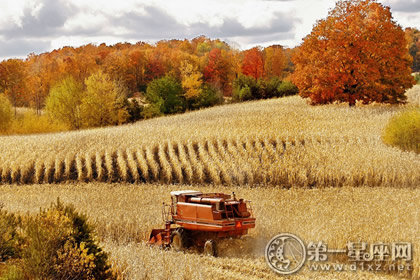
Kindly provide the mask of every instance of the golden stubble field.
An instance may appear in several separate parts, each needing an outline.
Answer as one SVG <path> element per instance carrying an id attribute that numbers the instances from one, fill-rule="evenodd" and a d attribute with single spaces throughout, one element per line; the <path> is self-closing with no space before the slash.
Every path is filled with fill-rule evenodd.
<path id="1" fill-rule="evenodd" d="M 39 207 L 46 207 L 58 197 L 65 203 L 72 203 L 82 212 L 86 213 L 95 225 L 101 242 L 129 279 L 270 279 L 276 276 L 265 263 L 263 252 L 267 241 L 273 236 L 281 232 L 293 232 L 307 242 L 323 240 L 331 248 L 345 248 L 347 241 L 386 242 L 403 241 L 412 242 L 415 248 L 419 248 L 420 215 L 418 210 L 420 206 L 420 189 L 373 188 L 369 187 L 354 188 L 350 187 L 307 190 L 297 188 L 287 189 L 212 186 L 156 185 L 148 184 L 138 185 L 126 184 L 82 183 L 82 184 L 6 186 L 0 187 L 0 201 L 4 203 L 7 210 L 23 213 L 39 211 Z M 195 189 L 205 192 L 235 192 L 238 196 L 251 200 L 258 226 L 243 240 L 233 240 L 220 244 L 220 258 L 202 256 L 197 250 L 181 253 L 151 248 L 145 245 L 150 229 L 163 226 L 161 218 L 161 202 L 169 202 L 169 191 L 179 189 Z M 291 279 L 384 279 L 401 278 L 395 274 L 364 272 L 311 272 L 306 268 Z M 418 270 L 419 257 L 415 252 L 415 265 Z"/>
<path id="2" fill-rule="evenodd" d="M 286 98 L 229 105 L 173 116 L 143 121 L 132 125 L 53 134 L 0 137 L 0 201 L 9 211 L 22 213 L 39 211 L 39 207 L 47 207 L 59 197 L 62 201 L 73 204 L 96 225 L 98 237 L 127 279 L 271 279 L 275 276 L 264 262 L 263 249 L 270 238 L 280 232 L 292 232 L 307 241 L 324 241 L 332 248 L 343 248 L 348 241 L 385 242 L 405 241 L 413 243 L 415 272 L 411 275 L 364 272 L 311 272 L 306 269 L 291 278 L 296 279 L 386 279 L 407 277 L 414 278 L 419 277 L 420 220 L 420 156 L 384 145 L 381 140 L 382 130 L 390 118 L 407 106 L 374 105 L 351 108 L 344 105 L 310 106 L 297 96 Z M 252 200 L 258 227 L 251 232 L 249 238 L 220 243 L 220 258 L 205 257 L 194 251 L 185 254 L 146 247 L 145 243 L 152 228 L 161 227 L 161 202 L 169 200 L 169 192 L 176 189 L 195 189 L 205 192 L 221 191 L 229 193 L 235 191 L 238 196 Z M 419 85 L 410 91 L 410 100 L 417 100 Z"/>
<path id="3" fill-rule="evenodd" d="M 353 108 L 343 105 L 335 105 L 312 107 L 298 96 L 287 98 L 228 105 L 180 115 L 149 120 L 130 125 L 62 133 L 26 136 L 0 136 L 0 180 L 4 183 L 42 183 L 65 182 L 69 180 L 114 182 L 119 181 L 201 184 L 248 185 L 277 185 L 289 187 L 354 186 L 368 185 L 373 186 L 415 187 L 420 185 L 420 156 L 383 145 L 380 138 L 383 128 L 391 116 L 406 106 L 371 105 Z"/>

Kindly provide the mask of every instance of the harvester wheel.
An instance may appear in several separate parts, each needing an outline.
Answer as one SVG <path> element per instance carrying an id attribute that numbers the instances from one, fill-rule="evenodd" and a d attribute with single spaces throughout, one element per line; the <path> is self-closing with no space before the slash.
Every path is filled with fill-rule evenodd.
<path id="1" fill-rule="evenodd" d="M 174 230 L 171 235 L 171 247 L 176 251 L 181 251 L 185 250 L 188 246 L 188 238 L 187 234 L 185 230 L 181 228 Z"/>
<path id="2" fill-rule="evenodd" d="M 203 252 L 205 255 L 217 257 L 217 249 L 216 242 L 213 240 L 207 240 L 204 245 L 204 250 Z"/>

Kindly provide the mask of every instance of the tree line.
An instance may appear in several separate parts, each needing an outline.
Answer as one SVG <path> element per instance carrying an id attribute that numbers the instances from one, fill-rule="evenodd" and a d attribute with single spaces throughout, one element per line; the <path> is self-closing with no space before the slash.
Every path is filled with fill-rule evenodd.
<path id="1" fill-rule="evenodd" d="M 120 43 L 110 46 L 103 44 L 97 46 L 90 44 L 76 48 L 72 47 L 66 47 L 50 52 L 37 55 L 32 53 L 25 59 L 11 59 L 0 62 L 0 92 L 5 93 L 13 104 L 17 106 L 31 106 L 38 109 L 42 109 L 52 87 L 59 82 L 69 76 L 82 83 L 93 73 L 101 71 L 127 88 L 129 97 L 137 92 L 145 92 L 148 84 L 155 79 L 169 75 L 182 82 L 184 89 L 188 92 L 186 96 L 196 96 L 202 83 L 210 84 L 222 92 L 224 96 L 230 96 L 232 92 L 232 84 L 234 79 L 242 73 L 257 78 L 277 76 L 284 79 L 292 70 L 291 58 L 291 50 L 278 46 L 271 46 L 263 49 L 259 47 L 250 50 L 240 51 L 217 39 L 212 40 L 203 36 L 191 40 L 178 40 L 160 41 L 153 45 L 141 41 L 135 44 L 125 43 Z"/>
<path id="2" fill-rule="evenodd" d="M 281 81 L 287 78 L 294 69 L 291 60 L 292 50 L 276 45 L 264 48 L 256 47 L 250 50 L 240 51 L 220 40 L 214 40 L 202 36 L 189 40 L 178 40 L 160 41 L 153 45 L 141 42 L 135 44 L 119 43 L 111 46 L 90 44 L 76 48 L 68 47 L 37 55 L 32 53 L 25 59 L 13 59 L 5 60 L 0 63 L 0 92 L 6 96 L 14 107 L 33 107 L 39 115 L 44 109 L 52 113 L 54 118 L 64 119 L 70 128 L 76 128 L 114 124 L 205 107 L 223 103 L 224 98 L 230 98 L 235 92 L 234 81 L 244 75 L 250 77 L 256 81 L 269 80 L 274 78 Z M 72 118 L 71 125 L 68 118 Z"/>
<path id="3" fill-rule="evenodd" d="M 410 73 L 420 70 L 420 32 L 414 28 L 408 28 L 404 31 L 393 19 L 389 8 L 373 0 L 337 1 L 336 7 L 330 11 L 328 17 L 317 22 L 311 33 L 304 38 L 301 45 L 293 49 L 288 49 L 276 44 L 267 48 L 258 47 L 241 51 L 218 39 L 213 40 L 203 36 L 188 40 L 162 40 L 153 45 L 141 41 L 135 44 L 119 43 L 111 46 L 90 44 L 76 48 L 68 47 L 37 55 L 32 53 L 25 59 L 11 59 L 0 62 L 0 93 L 4 94 L 15 108 L 20 107 L 33 107 L 39 113 L 45 108 L 57 119 L 64 119 L 72 129 L 86 127 L 108 125 L 217 105 L 227 99 L 237 101 L 276 97 L 300 93 L 301 97 L 309 98 L 312 104 L 325 104 L 337 101 L 355 105 L 356 101 L 367 102 L 400 103 L 405 101 L 404 91 L 413 85 L 414 81 Z M 71 125 L 68 118 L 72 118 Z"/>

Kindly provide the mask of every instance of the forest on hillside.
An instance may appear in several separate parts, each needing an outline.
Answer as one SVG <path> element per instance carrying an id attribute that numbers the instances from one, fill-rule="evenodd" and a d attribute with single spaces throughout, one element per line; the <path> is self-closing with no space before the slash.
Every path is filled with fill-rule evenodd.
<path id="1" fill-rule="evenodd" d="M 276 45 L 264 48 L 256 47 L 249 50 L 241 51 L 218 39 L 213 40 L 204 36 L 200 36 L 191 40 L 167 40 L 160 41 L 153 45 L 141 41 L 135 44 L 121 43 L 109 46 L 103 43 L 99 45 L 90 44 L 78 47 L 67 47 L 40 54 L 29 54 L 26 59 L 13 59 L 3 60 L 0 64 L 0 92 L 6 94 L 14 106 L 32 107 L 41 110 L 45 104 L 45 100 L 54 84 L 66 77 L 71 76 L 78 81 L 82 82 L 94 72 L 101 70 L 127 88 L 129 98 L 139 92 L 144 92 L 151 81 L 169 74 L 182 81 L 186 84 L 197 87 L 197 83 L 209 83 L 221 90 L 225 96 L 231 96 L 234 79 L 241 74 L 251 76 L 256 79 L 276 77 L 285 78 L 293 71 L 294 66 L 291 60 L 291 55 L 297 48 L 291 49 Z M 420 31 L 415 28 L 406 28 L 405 33 L 409 52 L 413 59 L 412 66 L 413 72 L 420 72 Z"/>
<path id="2" fill-rule="evenodd" d="M 153 44 L 142 42 L 93 45 L 89 44 L 78 47 L 67 47 L 40 54 L 31 53 L 24 59 L 8 59 L 0 62 L 0 130 L 9 134 L 55 131 L 121 124 L 158 116 L 209 107 L 227 102 L 280 97 L 299 93 L 303 97 L 309 97 L 313 104 L 323 104 L 338 101 L 354 105 L 357 99 L 367 104 L 371 102 L 398 103 L 405 101 L 404 91 L 414 83 L 408 73 L 420 71 L 420 31 L 414 28 L 407 28 L 403 31 L 392 19 L 391 13 L 378 3 L 370 3 L 371 6 L 351 5 L 344 9 L 351 20 L 345 23 L 341 22 L 341 9 L 332 10 L 327 20 L 318 22 L 311 34 L 304 38 L 302 44 L 292 49 L 277 45 L 240 50 L 219 39 L 212 39 L 202 36 L 189 40 L 163 40 Z M 333 26 L 342 33 L 330 32 L 324 26 Z M 365 21 L 365 25 L 357 25 L 357 20 Z M 48 116 L 42 116 L 44 111 L 49 112 Z M 356 33 L 363 36 L 353 37 Z M 349 42 L 356 38 L 357 42 Z"/>
<path id="3" fill-rule="evenodd" d="M 128 89 L 129 98 L 139 92 L 145 92 L 148 84 L 154 79 L 169 75 L 192 86 L 198 87 L 195 81 L 211 84 L 221 90 L 225 96 L 230 96 L 232 92 L 232 82 L 241 73 L 257 78 L 269 78 L 275 76 L 283 78 L 293 71 L 293 66 L 290 60 L 292 50 L 277 45 L 264 48 L 257 47 L 246 51 L 240 51 L 218 39 L 213 40 L 202 36 L 191 40 L 169 40 L 160 41 L 153 45 L 141 41 L 135 44 L 121 43 L 109 46 L 105 44 L 96 45 L 90 44 L 79 47 L 66 47 L 50 52 L 37 55 L 32 53 L 25 59 L 9 59 L 0 63 L 0 90 L 9 97 L 14 106 L 32 106 L 38 109 L 42 108 L 51 88 L 62 79 L 71 76 L 77 81 L 82 82 L 96 71 L 101 70 Z"/>

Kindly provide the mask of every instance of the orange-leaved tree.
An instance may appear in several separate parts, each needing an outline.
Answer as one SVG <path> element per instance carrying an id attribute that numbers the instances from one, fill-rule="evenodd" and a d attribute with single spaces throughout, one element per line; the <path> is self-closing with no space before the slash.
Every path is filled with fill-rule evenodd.
<path id="1" fill-rule="evenodd" d="M 263 54 L 264 52 L 264 76 L 268 78 L 274 77 L 278 77 L 282 78 L 283 72 L 285 68 L 287 63 L 283 48 L 281 45 L 274 45 L 264 49 Z"/>
<path id="2" fill-rule="evenodd" d="M 312 104 L 324 104 L 336 101 L 348 102 L 350 106 L 355 105 L 357 99 L 365 104 L 373 102 L 392 103 L 400 103 L 406 101 L 405 90 L 414 84 L 414 80 L 410 73 L 410 57 L 407 49 L 403 30 L 393 19 L 389 8 L 373 0 L 342 0 L 337 3 L 335 8 L 330 11 L 326 19 L 318 21 L 309 35 L 305 37 L 302 44 L 292 58 L 296 68 L 292 77 L 293 81 L 298 87 L 302 97 L 311 99 Z"/>
<path id="3" fill-rule="evenodd" d="M 22 105 L 22 100 L 24 99 L 26 71 L 25 64 L 22 60 L 16 59 L 10 59 L 0 62 L 0 93 L 4 93 L 8 97 L 15 109 L 15 116 L 16 114 L 16 107 Z"/>
<path id="4" fill-rule="evenodd" d="M 244 52 L 244 58 L 242 64 L 242 72 L 244 75 L 251 76 L 255 79 L 261 78 L 264 74 L 264 65 L 263 54 L 261 50 L 257 47 L 255 47 L 251 49 Z"/>
<path id="5" fill-rule="evenodd" d="M 406 28 L 405 31 L 406 38 L 407 42 L 407 46 L 409 50 L 409 52 L 413 59 L 412 68 L 413 72 L 417 72 L 420 71 L 420 32 L 418 29 L 414 28 Z"/>
<path id="6" fill-rule="evenodd" d="M 207 65 L 204 67 L 203 72 L 204 79 L 206 82 L 219 89 L 227 96 L 231 94 L 231 86 L 230 84 L 233 79 L 234 71 L 234 56 L 227 51 L 223 49 L 217 48 L 213 48 L 208 54 Z"/>

